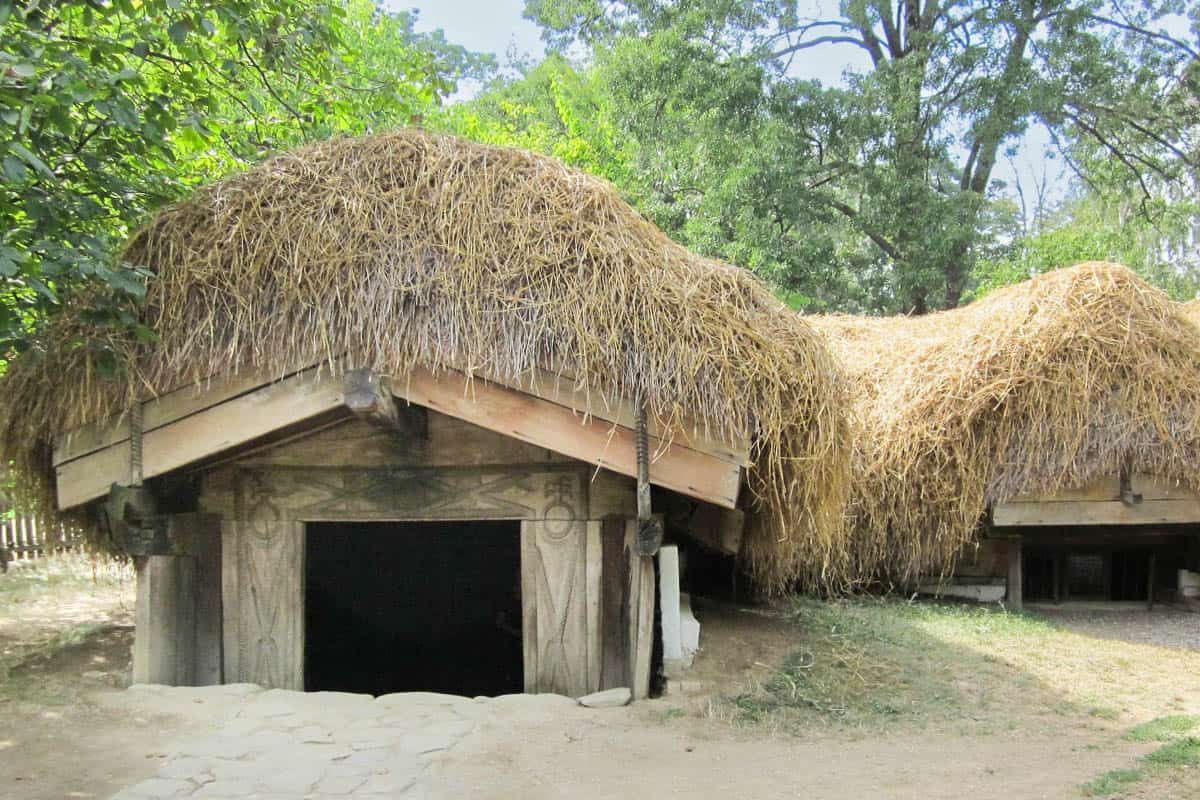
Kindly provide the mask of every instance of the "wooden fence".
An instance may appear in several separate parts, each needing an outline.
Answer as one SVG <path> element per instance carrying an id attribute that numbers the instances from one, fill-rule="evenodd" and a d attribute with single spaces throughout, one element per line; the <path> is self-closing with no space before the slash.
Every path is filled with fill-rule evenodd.
<path id="1" fill-rule="evenodd" d="M 59 522 L 48 522 L 33 515 L 14 513 L 8 520 L 0 521 L 0 549 L 4 550 L 8 560 L 30 559 L 70 550 L 80 542 L 80 533 Z"/>

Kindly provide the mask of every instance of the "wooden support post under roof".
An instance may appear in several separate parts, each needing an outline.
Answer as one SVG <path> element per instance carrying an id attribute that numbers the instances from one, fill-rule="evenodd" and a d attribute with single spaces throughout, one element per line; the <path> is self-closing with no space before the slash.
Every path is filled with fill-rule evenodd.
<path id="1" fill-rule="evenodd" d="M 1008 606 L 1015 610 L 1020 610 L 1023 606 L 1023 550 L 1021 537 L 1017 536 L 1009 539 L 1008 544 L 1007 599 Z"/>

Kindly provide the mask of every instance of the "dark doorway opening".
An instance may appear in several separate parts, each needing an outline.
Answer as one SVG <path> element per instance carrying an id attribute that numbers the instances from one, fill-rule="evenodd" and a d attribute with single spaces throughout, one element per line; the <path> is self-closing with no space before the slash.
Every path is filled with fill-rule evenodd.
<path id="1" fill-rule="evenodd" d="M 331 690 L 379 694 L 403 691 L 430 691 L 472 696 L 523 692 L 523 654 L 521 636 L 520 523 L 505 521 L 410 523 L 309 523 L 306 531 L 305 598 L 305 690 Z"/>

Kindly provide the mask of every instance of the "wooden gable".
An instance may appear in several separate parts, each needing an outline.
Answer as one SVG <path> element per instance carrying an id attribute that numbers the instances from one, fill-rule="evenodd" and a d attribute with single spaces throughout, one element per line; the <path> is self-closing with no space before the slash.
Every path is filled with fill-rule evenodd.
<path id="1" fill-rule="evenodd" d="M 350 417 L 345 379 L 314 367 L 273 382 L 244 376 L 216 379 L 203 386 L 177 390 L 144 403 L 142 474 L 147 478 L 225 458 L 270 441 L 313 430 Z M 606 404 L 560 379 L 532 375 L 519 386 L 467 379 L 462 373 L 418 369 L 405 378 L 390 381 L 390 391 L 397 400 L 430 409 L 545 450 L 629 476 L 636 475 L 635 437 L 629 403 Z M 736 506 L 743 468 L 749 464 L 748 443 L 719 441 L 700 433 L 700 426 L 688 426 L 671 438 L 652 426 L 650 482 L 728 509 Z M 106 495 L 111 484 L 128 482 L 131 472 L 130 430 L 127 416 L 94 424 L 64 436 L 53 450 L 60 509 L 75 507 Z"/>

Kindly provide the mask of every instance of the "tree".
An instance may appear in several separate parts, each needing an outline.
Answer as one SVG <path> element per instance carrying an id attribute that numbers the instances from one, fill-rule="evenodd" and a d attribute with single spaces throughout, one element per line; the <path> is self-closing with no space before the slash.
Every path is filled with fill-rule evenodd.
<path id="1" fill-rule="evenodd" d="M 1153 180 L 1174 183 L 1197 159 L 1184 145 L 1200 93 L 1197 45 L 1200 9 L 1184 2 L 1104 2 L 1100 0 L 847 0 L 828 18 L 807 18 L 788 0 L 527 0 L 526 14 L 541 24 L 552 47 L 589 47 L 591 61 L 610 75 L 616 105 L 666 197 L 672 184 L 687 185 L 696 209 L 735 180 L 745 215 L 726 204 L 719 217 L 727 229 L 718 236 L 731 244 L 751 222 L 764 229 L 750 236 L 775 263 L 770 270 L 800 283 L 842 283 L 852 275 L 863 306 L 918 311 L 958 304 L 970 286 L 972 265 L 1000 188 L 993 177 L 997 162 L 1034 123 L 1050 129 L 1062 154 L 1085 179 L 1085 164 L 1074 157 L 1080 141 L 1104 152 L 1108 161 L 1146 189 Z M 842 87 L 797 78 L 796 61 L 831 49 L 844 47 L 862 55 L 866 67 L 849 71 Z M 1166 25 L 1181 26 L 1184 13 L 1191 13 L 1191 34 L 1171 34 Z M 819 260 L 831 256 L 843 261 L 824 276 Z M 811 232 L 821 247 L 804 244 Z"/>
<path id="2" fill-rule="evenodd" d="M 137 265 L 122 263 L 116 254 L 119 243 L 150 211 L 193 187 L 307 139 L 409 122 L 453 91 L 459 77 L 486 75 L 492 62 L 447 43 L 441 34 L 415 35 L 412 15 L 386 15 L 367 0 L 91 0 L 78 2 L 0 0 L 0 343 L 0 354 L 26 346 L 31 328 L 75 292 L 88 288 L 96 321 L 137 326 L 126 299 L 143 295 L 148 274 Z"/>
<path id="3" fill-rule="evenodd" d="M 1171 186 L 1151 179 L 1145 186 L 1151 197 L 1143 196 L 1139 180 L 1102 159 L 1087 166 L 1088 181 L 1056 208 L 1034 215 L 1030 228 L 980 259 L 974 296 L 981 296 L 992 290 L 1082 260 L 1107 260 L 1125 264 L 1178 300 L 1189 300 L 1200 296 L 1200 203 L 1197 199 L 1200 174 Z"/>
<path id="4" fill-rule="evenodd" d="M 433 126 L 484 143 L 519 147 L 544 153 L 585 171 L 602 176 L 627 189 L 633 185 L 627 149 L 631 143 L 619 128 L 611 97 L 600 72 L 576 69 L 568 60 L 559 55 L 552 54 L 541 62 L 520 68 L 518 76 L 512 79 L 498 79 L 474 100 L 449 106 L 429 120 Z"/>

